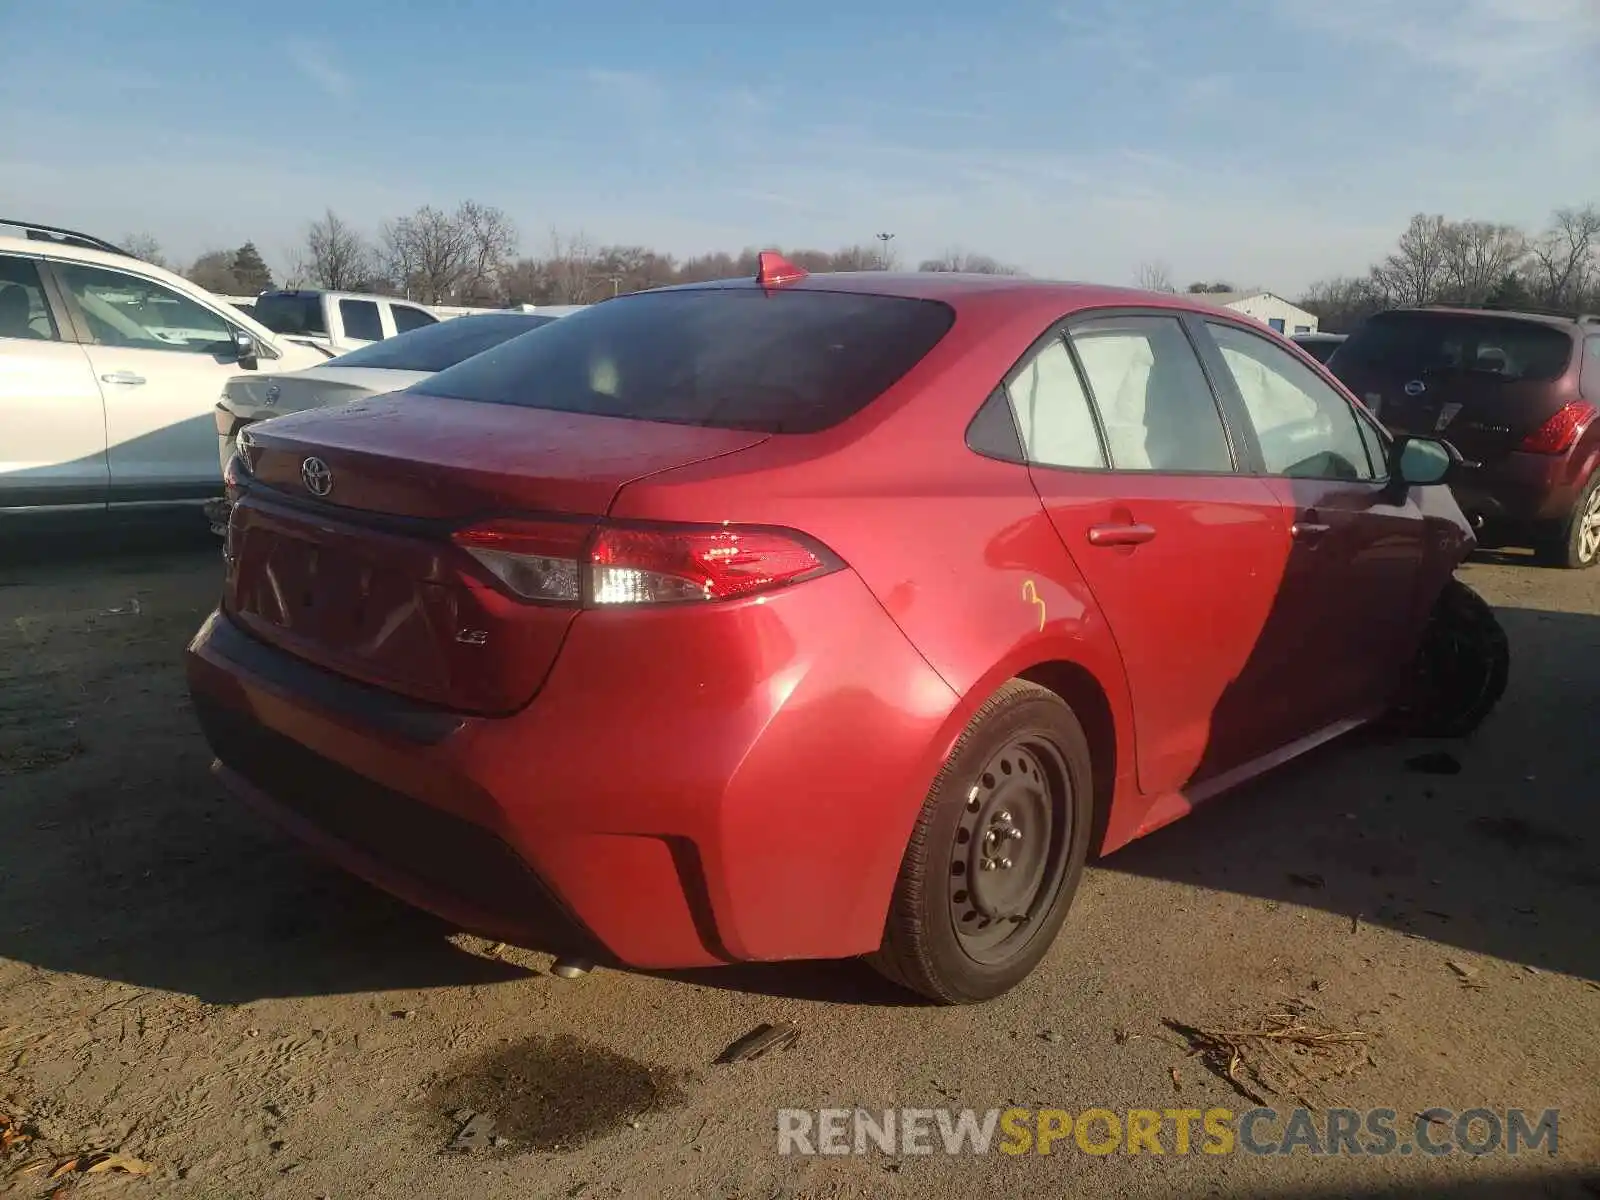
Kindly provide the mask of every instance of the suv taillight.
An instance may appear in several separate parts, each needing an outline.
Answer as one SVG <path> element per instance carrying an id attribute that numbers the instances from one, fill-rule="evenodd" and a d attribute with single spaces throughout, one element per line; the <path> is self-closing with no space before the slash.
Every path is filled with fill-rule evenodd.
<path id="1" fill-rule="evenodd" d="M 1518 448 L 1524 452 L 1557 455 L 1565 453 L 1577 440 L 1586 426 L 1597 414 L 1597 406 L 1586 401 L 1579 400 L 1568 403 L 1522 442 Z"/>
<path id="2" fill-rule="evenodd" d="M 731 525 L 679 526 L 508 519 L 482 523 L 453 533 L 452 540 L 491 573 L 510 593 L 524 600 L 568 606 L 598 607 L 723 601 L 752 596 L 838 570 L 843 565 L 830 551 L 795 531 Z"/>

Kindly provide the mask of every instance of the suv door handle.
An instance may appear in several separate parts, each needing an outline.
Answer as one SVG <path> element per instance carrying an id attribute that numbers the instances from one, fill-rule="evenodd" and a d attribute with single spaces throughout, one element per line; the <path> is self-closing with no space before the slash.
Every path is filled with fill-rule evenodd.
<path id="1" fill-rule="evenodd" d="M 118 371 L 112 373 L 102 374 L 100 377 L 103 382 L 129 386 L 138 386 L 147 383 L 145 378 L 130 371 Z"/>
<path id="2" fill-rule="evenodd" d="M 1314 542 L 1329 532 L 1331 527 L 1327 524 L 1319 523 L 1314 520 L 1315 514 L 1311 514 L 1312 520 L 1299 520 L 1294 523 L 1291 530 L 1293 537 L 1298 540 Z"/>
<path id="3" fill-rule="evenodd" d="M 1156 529 L 1152 526 L 1141 523 L 1120 523 L 1118 524 L 1103 524 L 1092 526 L 1088 529 L 1088 542 L 1097 547 L 1141 545 L 1150 541 L 1156 536 Z"/>

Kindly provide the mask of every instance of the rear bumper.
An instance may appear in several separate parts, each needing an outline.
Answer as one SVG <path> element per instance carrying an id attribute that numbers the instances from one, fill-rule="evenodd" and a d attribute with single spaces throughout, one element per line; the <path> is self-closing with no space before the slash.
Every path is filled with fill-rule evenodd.
<path id="1" fill-rule="evenodd" d="M 1541 455 L 1513 452 L 1504 459 L 1481 468 L 1463 471 L 1452 489 L 1462 510 L 1471 518 L 1485 522 L 1527 526 L 1564 521 L 1569 515 L 1582 483 L 1576 463 L 1568 456 Z"/>
<path id="2" fill-rule="evenodd" d="M 730 961 L 844 957 L 876 949 L 911 825 L 937 765 L 938 734 L 957 701 L 852 575 L 845 571 L 755 604 L 715 612 L 583 613 L 535 704 L 507 719 L 462 718 L 344 680 L 254 640 L 218 613 L 189 646 L 187 665 L 192 698 L 224 783 L 299 838 L 357 875 L 468 930 L 554 952 L 575 952 L 640 968 L 692 967 Z"/>

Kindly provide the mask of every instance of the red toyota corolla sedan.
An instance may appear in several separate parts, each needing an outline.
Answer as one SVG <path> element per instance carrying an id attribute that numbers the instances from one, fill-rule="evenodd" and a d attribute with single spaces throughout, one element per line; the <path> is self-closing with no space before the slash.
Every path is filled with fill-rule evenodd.
<path id="1" fill-rule="evenodd" d="M 1311 359 L 1255 323 L 1177 296 L 1002 278 L 874 273 L 809 276 L 769 253 L 758 277 L 611 299 L 442 372 L 408 391 L 255 425 L 231 467 L 225 595 L 187 653 L 192 698 L 225 784 L 352 871 L 475 932 L 639 969 L 865 955 L 894 979 L 942 1003 L 979 1001 L 1010 989 L 1036 966 L 1064 921 L 1086 860 L 1178 819 L 1200 801 L 1371 719 L 1396 714 L 1418 732 L 1464 733 L 1489 712 L 1506 684 L 1507 647 L 1491 610 L 1451 575 L 1473 538 L 1445 483 L 1459 457 L 1442 441 L 1391 437 Z"/>

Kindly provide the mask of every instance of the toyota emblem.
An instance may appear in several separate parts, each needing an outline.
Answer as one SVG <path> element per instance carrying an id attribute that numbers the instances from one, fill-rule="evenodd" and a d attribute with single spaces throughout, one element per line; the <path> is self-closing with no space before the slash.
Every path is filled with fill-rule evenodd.
<path id="1" fill-rule="evenodd" d="M 1421 395 L 1427 390 L 1425 382 L 1420 380 L 1413 380 L 1405 384 L 1404 390 L 1407 395 L 1415 397 Z"/>
<path id="2" fill-rule="evenodd" d="M 319 458 L 311 457 L 304 460 L 301 470 L 302 481 L 308 492 L 317 497 L 326 497 L 331 491 L 333 483 L 331 471 L 327 464 Z"/>

